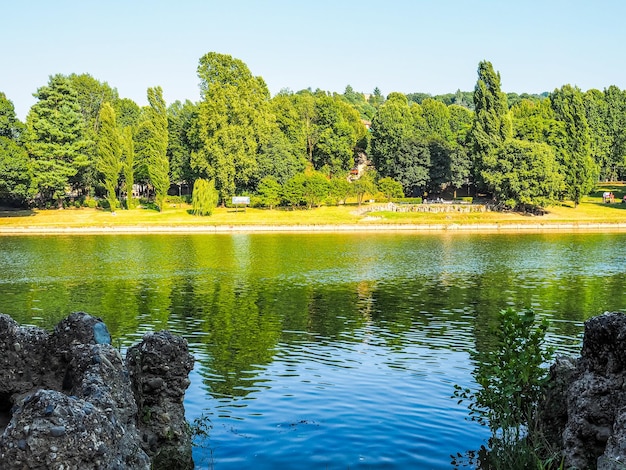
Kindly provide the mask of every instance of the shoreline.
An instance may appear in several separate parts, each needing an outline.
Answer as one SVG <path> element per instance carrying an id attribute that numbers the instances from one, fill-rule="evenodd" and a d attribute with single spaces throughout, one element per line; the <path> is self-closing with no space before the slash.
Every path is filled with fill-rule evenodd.
<path id="1" fill-rule="evenodd" d="M 359 225 L 355 224 L 299 225 L 136 225 L 88 226 L 75 227 L 67 226 L 52 226 L 44 227 L 36 226 L 0 227 L 0 236 L 19 235 L 31 235 L 90 234 L 98 235 L 111 234 L 173 234 L 177 233 L 218 234 L 241 233 L 331 233 L 335 232 L 348 233 L 391 232 L 463 232 L 467 233 L 522 232 L 626 232 L 626 223 L 575 223 L 532 223 L 518 224 L 512 223 L 488 224 L 375 224 Z"/>

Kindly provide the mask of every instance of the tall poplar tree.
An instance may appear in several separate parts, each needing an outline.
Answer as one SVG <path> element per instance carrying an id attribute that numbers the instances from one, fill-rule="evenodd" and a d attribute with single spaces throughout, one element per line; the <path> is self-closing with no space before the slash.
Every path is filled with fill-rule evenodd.
<path id="1" fill-rule="evenodd" d="M 81 113 L 76 94 L 69 80 L 61 75 L 50 76 L 49 84 L 38 89 L 34 96 L 39 100 L 30 109 L 26 122 L 26 146 L 31 158 L 33 173 L 33 182 L 43 201 L 56 200 L 58 207 L 62 207 L 63 198 L 70 185 L 72 177 L 89 164 L 86 151 L 90 143 L 84 138 Z"/>
<path id="2" fill-rule="evenodd" d="M 116 194 L 120 172 L 122 167 L 121 157 L 122 153 L 122 148 L 119 131 L 116 122 L 115 111 L 108 101 L 101 105 L 99 115 L 100 127 L 97 138 L 97 150 L 96 169 L 101 177 L 101 181 L 107 192 L 107 198 L 111 211 L 115 211 L 118 204 Z"/>
<path id="3" fill-rule="evenodd" d="M 164 208 L 164 200 L 170 187 L 169 164 L 167 155 L 168 137 L 168 129 L 167 110 L 160 86 L 147 89 L 149 107 L 144 109 L 144 116 L 139 126 L 136 150 L 145 163 L 149 179 L 155 191 L 156 204 L 161 212 Z"/>
<path id="4" fill-rule="evenodd" d="M 135 148 L 133 136 L 133 128 L 130 126 L 124 126 L 121 131 L 121 140 L 122 155 L 121 159 L 122 165 L 122 170 L 124 177 L 124 186 L 126 194 L 126 209 L 132 209 L 134 205 L 133 196 L 133 192 L 135 168 Z"/>
<path id="5" fill-rule="evenodd" d="M 563 123 L 564 129 L 564 138 L 556 153 L 564 170 L 566 194 L 577 206 L 580 202 L 581 198 L 593 189 L 597 175 L 597 168 L 591 156 L 591 138 L 581 91 L 576 87 L 565 85 L 559 89 L 555 89 L 551 96 L 551 102 L 557 120 Z"/>
<path id="6" fill-rule="evenodd" d="M 498 151 L 502 149 L 506 140 L 512 137 L 511 119 L 508 112 L 507 97 L 501 90 L 501 83 L 500 74 L 494 71 L 492 64 L 487 61 L 481 61 L 478 67 L 478 79 L 474 91 L 475 118 L 469 136 L 475 161 L 474 166 L 478 173 L 476 176 L 479 184 L 483 179 L 481 173 L 485 166 L 495 167 Z"/>

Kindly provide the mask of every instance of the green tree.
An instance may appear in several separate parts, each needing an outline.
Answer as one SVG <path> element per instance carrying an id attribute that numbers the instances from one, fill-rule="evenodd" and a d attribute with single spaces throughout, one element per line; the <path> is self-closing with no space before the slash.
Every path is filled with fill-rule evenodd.
<path id="1" fill-rule="evenodd" d="M 512 126 L 510 116 L 508 112 L 507 97 L 501 90 L 501 83 L 500 74 L 495 72 L 491 63 L 487 61 L 481 61 L 478 67 L 478 78 L 474 92 L 475 119 L 469 136 L 475 161 L 474 167 L 478 174 L 478 183 L 482 180 L 481 175 L 483 164 L 483 160 L 498 152 L 503 146 L 506 140 L 512 137 Z"/>
<path id="2" fill-rule="evenodd" d="M 318 207 L 325 198 L 327 197 L 329 189 L 328 179 L 322 174 L 316 171 L 311 171 L 313 172 L 306 173 L 303 182 L 303 191 L 302 196 L 309 209 L 313 208 L 314 206 Z"/>
<path id="3" fill-rule="evenodd" d="M 263 204 L 271 209 L 280 204 L 281 200 L 282 187 L 280 183 L 272 176 L 265 176 L 259 183 L 258 188 L 258 192 L 261 197 Z"/>
<path id="4" fill-rule="evenodd" d="M 304 173 L 300 173 L 295 175 L 286 182 L 283 186 L 281 195 L 283 200 L 294 209 L 297 205 L 298 207 L 304 199 L 304 185 L 305 177 Z"/>
<path id="5" fill-rule="evenodd" d="M 20 122 L 15 113 L 14 104 L 8 99 L 4 93 L 0 92 L 0 137 L 5 137 L 18 143 L 24 131 L 24 124 Z"/>
<path id="6" fill-rule="evenodd" d="M 360 177 L 352 182 L 352 192 L 355 196 L 358 204 L 360 207 L 366 194 L 373 195 L 377 192 L 377 188 L 375 182 L 375 172 L 371 171 L 365 171 Z"/>
<path id="7" fill-rule="evenodd" d="M 545 143 L 538 143 L 509 139 L 498 154 L 489 154 L 483 162 L 483 176 L 487 184 L 492 190 L 496 199 L 511 208 L 520 207 L 525 210 L 527 206 L 536 207 L 544 207 L 553 203 L 557 200 L 564 186 L 562 177 L 553 149 Z"/>
<path id="8" fill-rule="evenodd" d="M 423 140 L 414 138 L 405 140 L 398 149 L 395 154 L 395 158 L 390 166 L 386 175 L 401 183 L 405 195 L 410 196 L 421 194 L 421 190 L 429 183 L 430 174 L 429 170 L 431 165 L 430 152 L 428 144 Z"/>
<path id="9" fill-rule="evenodd" d="M 312 152 L 312 162 L 317 170 L 326 169 L 331 175 L 349 170 L 354 164 L 354 154 L 356 145 L 366 134 L 366 129 L 357 111 L 347 103 L 338 98 L 327 96 L 320 96 L 316 98 L 314 124 L 316 128 L 317 141 Z"/>
<path id="10" fill-rule="evenodd" d="M 252 76 L 247 66 L 240 60 L 227 55 L 210 52 L 201 58 L 198 67 L 202 100 L 199 106 L 196 128 L 197 140 L 201 144 L 197 150 L 192 153 L 191 164 L 193 169 L 201 175 L 205 175 L 214 179 L 223 202 L 235 193 L 236 189 L 247 185 L 256 172 L 259 143 L 266 138 L 269 131 L 269 92 L 262 78 Z"/>
<path id="11" fill-rule="evenodd" d="M 566 195 L 573 201 L 576 207 L 583 196 L 589 193 L 595 185 L 597 170 L 595 163 L 591 157 L 591 139 L 581 92 L 579 88 L 566 85 L 556 90 L 551 94 L 551 103 L 557 119 L 563 123 L 564 133 L 564 139 L 556 152 L 564 171 Z"/>
<path id="12" fill-rule="evenodd" d="M 24 126 L 16 116 L 13 103 L 7 98 L 5 94 L 0 92 L 0 201 L 15 205 L 24 205 L 32 195 L 31 186 L 31 174 L 28 154 L 21 142 L 21 138 L 24 131 Z"/>
<path id="13" fill-rule="evenodd" d="M 211 180 L 208 181 L 204 179 L 200 178 L 195 181 L 192 196 L 192 211 L 194 215 L 201 216 L 210 216 L 217 205 L 219 197 L 218 193 L 215 188 L 214 182 Z"/>
<path id="14" fill-rule="evenodd" d="M 351 192 L 351 185 L 348 181 L 346 177 L 342 175 L 337 175 L 330 179 L 329 184 L 329 199 L 333 204 L 338 205 L 340 202 L 345 204 L 346 199 L 347 199 Z"/>
<path id="15" fill-rule="evenodd" d="M 30 167 L 28 154 L 23 146 L 19 144 L 14 140 L 0 134 L 0 201 L 16 205 L 24 205 L 28 199 L 32 196 Z"/>
<path id="16" fill-rule="evenodd" d="M 600 138 L 602 137 L 602 131 L 606 130 L 608 139 L 608 149 L 604 173 L 606 179 L 616 180 L 619 176 L 623 175 L 624 168 L 626 167 L 626 92 L 621 90 L 615 86 L 611 86 L 604 90 L 604 94 L 606 106 L 605 121 L 605 126 L 599 130 Z M 593 144 L 597 140 L 597 136 L 592 142 L 592 149 L 596 148 Z M 592 138 L 596 136 L 591 131 Z"/>
<path id="17" fill-rule="evenodd" d="M 168 119 L 168 142 L 167 153 L 170 167 L 171 181 L 179 187 L 179 195 L 184 184 L 191 184 L 194 178 L 194 173 L 191 167 L 191 160 L 192 144 L 188 137 L 188 133 L 197 112 L 197 108 L 191 101 L 187 100 L 184 104 L 179 101 L 174 102 L 169 106 L 167 111 Z"/>
<path id="18" fill-rule="evenodd" d="M 133 192 L 135 169 L 135 147 L 133 135 L 133 130 L 131 126 L 122 127 L 120 139 L 122 152 L 121 158 L 122 168 L 124 179 L 124 184 L 126 195 L 126 209 L 130 210 L 134 207 Z"/>
<path id="19" fill-rule="evenodd" d="M 385 102 L 378 110 L 372 121 L 371 128 L 370 156 L 373 164 L 379 174 L 383 177 L 387 176 L 394 177 L 395 160 L 402 144 L 406 141 L 416 136 L 415 121 L 407 100 L 405 96 L 399 93 L 392 93 Z"/>
<path id="20" fill-rule="evenodd" d="M 90 163 L 86 153 L 89 143 L 84 137 L 80 107 L 77 100 L 77 95 L 69 80 L 61 75 L 51 76 L 48 85 L 38 89 L 34 96 L 39 100 L 31 108 L 27 117 L 25 138 L 32 165 L 33 183 L 43 201 L 56 200 L 58 207 L 62 207 L 62 202 L 73 178 Z"/>
<path id="21" fill-rule="evenodd" d="M 116 194 L 120 172 L 122 168 L 122 146 L 120 138 L 119 130 L 116 123 L 115 112 L 110 103 L 106 102 L 100 108 L 100 127 L 97 138 L 97 153 L 96 168 L 101 177 L 101 181 L 107 192 L 107 198 L 111 211 L 115 211 L 118 205 Z"/>
<path id="22" fill-rule="evenodd" d="M 401 183 L 398 182 L 389 177 L 383 177 L 378 182 L 378 187 L 379 191 L 383 193 L 387 199 L 389 203 L 393 197 L 403 197 L 403 192 Z"/>
<path id="23" fill-rule="evenodd" d="M 169 168 L 169 162 L 167 156 L 168 135 L 167 120 L 167 110 L 161 87 L 154 87 L 147 90 L 149 107 L 145 108 L 143 119 L 139 126 L 136 150 L 138 155 L 144 160 L 149 178 L 155 192 L 156 203 L 161 212 L 164 208 L 164 200 L 170 187 Z"/>

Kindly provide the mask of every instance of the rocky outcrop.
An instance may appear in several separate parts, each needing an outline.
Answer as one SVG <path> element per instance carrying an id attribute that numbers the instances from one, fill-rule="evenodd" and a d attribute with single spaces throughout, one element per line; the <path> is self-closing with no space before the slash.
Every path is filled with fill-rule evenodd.
<path id="1" fill-rule="evenodd" d="M 551 368 L 546 398 L 542 412 L 542 425 L 546 436 L 550 441 L 561 445 L 565 468 L 574 469 L 589 469 L 596 468 L 604 470 L 626 468 L 626 315 L 618 312 L 604 314 L 590 319 L 586 322 L 581 356 L 575 360 L 570 358 L 558 358 Z"/>
<path id="2" fill-rule="evenodd" d="M 184 418 L 183 397 L 189 383 L 188 375 L 193 366 L 193 358 L 188 352 L 185 340 L 165 332 L 145 336 L 143 341 L 129 350 L 128 367 L 117 349 L 112 347 L 109 332 L 101 320 L 84 313 L 74 313 L 58 324 L 52 333 L 33 327 L 21 327 L 8 316 L 0 314 L 0 450 L 0 462 L 11 462 L 10 468 L 59 469 L 108 469 L 193 468 L 189 430 Z M 150 410 L 150 420 L 145 419 L 146 410 Z M 160 456 L 167 449 L 167 460 Z"/>

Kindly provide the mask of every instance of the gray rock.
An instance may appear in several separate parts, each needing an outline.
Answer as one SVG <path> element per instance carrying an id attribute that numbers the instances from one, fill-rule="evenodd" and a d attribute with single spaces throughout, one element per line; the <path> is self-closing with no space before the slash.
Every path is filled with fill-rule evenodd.
<path id="1" fill-rule="evenodd" d="M 144 445 L 144 449 L 152 458 L 154 469 L 193 469 L 190 429 L 184 418 L 184 394 L 190 383 L 188 376 L 193 367 L 194 359 L 189 353 L 186 340 L 165 331 L 145 335 L 141 343 L 128 349 L 126 361 L 137 403 L 139 409 L 141 440 Z"/>
<path id="2" fill-rule="evenodd" d="M 132 368 L 132 383 L 126 364 L 117 350 L 113 348 L 107 328 L 100 320 L 84 313 L 74 313 L 59 323 L 51 334 L 37 328 L 21 327 L 8 316 L 0 314 L 0 462 L 11 462 L 11 468 L 107 469 L 194 468 L 191 456 L 191 440 L 184 416 L 183 400 L 193 362 L 185 340 L 165 332 L 150 335 L 138 346 L 131 348 L 134 365 L 138 359 L 143 366 Z M 146 424 L 142 419 L 147 409 L 154 418 Z M 177 464 L 169 467 L 158 466 L 160 462 Z M 168 455 L 161 455 L 165 448 Z M 145 437 L 151 445 L 145 445 Z"/>
<path id="3" fill-rule="evenodd" d="M 561 445 L 565 468 L 572 469 L 598 469 L 609 470 L 626 468 L 626 352 L 626 315 L 619 312 L 608 313 L 586 320 L 581 356 L 575 360 L 570 358 L 559 358 L 551 368 L 550 378 L 541 412 L 541 426 L 549 441 Z"/>

